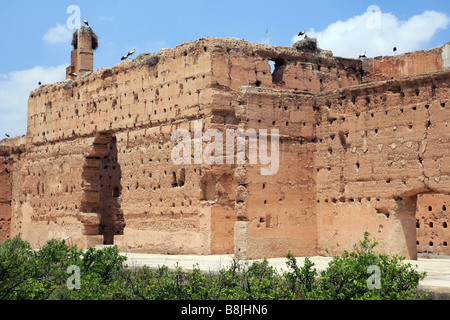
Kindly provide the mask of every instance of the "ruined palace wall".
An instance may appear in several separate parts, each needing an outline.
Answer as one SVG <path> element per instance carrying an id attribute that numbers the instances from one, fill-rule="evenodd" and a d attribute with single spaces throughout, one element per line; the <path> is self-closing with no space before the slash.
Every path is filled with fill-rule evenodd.
<path id="1" fill-rule="evenodd" d="M 73 82 L 67 81 L 47 86 L 43 86 L 31 93 L 28 108 L 28 143 L 35 144 L 71 139 L 81 136 L 93 135 L 97 132 L 122 130 L 154 125 L 187 117 L 199 117 L 203 112 L 202 107 L 210 102 L 211 93 L 208 87 L 210 64 L 208 53 L 194 54 L 189 45 L 181 48 L 162 51 L 157 55 L 159 62 L 153 66 L 148 66 L 150 57 L 145 57 L 139 62 L 126 61 L 110 69 L 100 69 Z"/>
<path id="2" fill-rule="evenodd" d="M 448 43 L 443 46 L 436 48 L 424 50 L 420 50 L 392 56 L 384 56 L 372 58 L 363 59 L 363 68 L 365 72 L 364 82 L 369 82 L 394 79 L 404 77 L 448 69 L 450 66 L 450 43 Z"/>
<path id="3" fill-rule="evenodd" d="M 85 248 L 86 244 L 85 233 L 83 223 L 84 216 L 81 211 L 81 204 L 85 194 L 82 176 L 85 163 L 85 156 L 88 152 L 92 141 L 80 140 L 61 141 L 57 144 L 49 144 L 35 147 L 32 152 L 25 152 L 20 161 L 20 169 L 15 174 L 15 179 L 13 188 L 12 215 L 12 225 L 11 232 L 13 236 L 19 234 L 37 248 L 42 246 L 51 238 L 64 238 L 71 235 L 73 242 Z"/>
<path id="4" fill-rule="evenodd" d="M 331 52 L 319 51 L 314 54 L 301 52 L 293 48 L 274 47 L 231 39 L 214 40 L 216 44 L 211 53 L 212 67 L 212 86 L 214 90 L 211 114 L 212 127 L 217 128 L 223 132 L 227 129 L 253 129 L 280 130 L 280 170 L 275 176 L 261 176 L 261 164 L 247 164 L 230 168 L 234 170 L 233 181 L 236 185 L 236 202 L 231 205 L 237 218 L 234 230 L 225 232 L 234 236 L 234 252 L 241 257 L 254 258 L 282 256 L 289 251 L 303 256 L 316 253 L 317 241 L 316 224 L 314 212 L 315 194 L 313 162 L 314 146 L 314 114 L 313 97 L 304 92 L 315 92 L 358 84 L 361 80 L 360 73 L 361 66 L 360 61 L 332 57 Z M 212 222 L 212 233 L 219 229 Z M 275 69 L 271 69 L 270 62 L 275 63 Z M 226 209 L 230 210 L 227 201 Z"/>
<path id="5" fill-rule="evenodd" d="M 90 242 L 100 241 L 98 236 L 105 236 L 105 242 L 116 241 L 125 250 L 140 250 L 144 244 L 146 252 L 210 253 L 208 240 L 199 240 L 199 215 L 197 210 L 179 209 L 187 203 L 197 204 L 197 190 L 186 192 L 176 192 L 172 185 L 172 174 L 169 147 L 174 145 L 170 140 L 171 131 L 183 122 L 189 126 L 189 119 L 202 118 L 211 100 L 209 85 L 211 64 L 207 47 L 190 43 L 173 49 L 163 50 L 156 56 L 144 55 L 132 61 L 126 61 L 110 69 L 100 69 L 78 79 L 39 88 L 30 95 L 27 138 L 30 147 L 26 158 L 22 163 L 23 168 L 31 167 L 36 176 L 24 177 L 22 186 L 17 185 L 17 195 L 24 194 L 21 198 L 17 197 L 17 222 L 15 231 L 27 230 L 33 246 L 38 245 L 52 237 L 70 236 L 83 247 Z M 64 181 L 70 181 L 78 191 L 69 198 L 61 196 L 59 188 L 65 190 Z M 45 192 L 38 193 L 37 188 L 44 185 Z M 66 151 L 67 157 L 62 155 L 61 147 Z M 55 166 L 55 170 L 50 170 L 49 166 Z M 164 145 L 165 154 L 160 148 Z M 145 157 L 146 164 L 141 163 Z"/>
<path id="6" fill-rule="evenodd" d="M 37 201 L 33 195 L 37 181 L 26 177 L 20 190 L 29 190 L 31 198 L 18 201 L 16 215 L 29 217 L 20 220 L 39 225 L 32 234 L 42 234 L 41 239 L 34 237 L 33 244 L 41 243 L 47 237 L 66 234 L 69 229 L 58 226 L 76 224 L 73 238 L 80 234 L 80 243 L 87 242 L 81 235 L 85 235 L 96 241 L 95 232 L 105 236 L 105 241 L 117 243 L 124 250 L 136 251 L 182 253 L 231 253 L 233 245 L 235 185 L 232 167 L 173 166 L 168 154 L 175 144 L 169 140 L 171 132 L 180 127 L 190 128 L 192 119 L 204 119 L 206 129 L 222 123 L 234 129 L 241 121 L 235 113 L 239 86 L 249 85 L 315 91 L 360 83 L 360 61 L 332 57 L 329 52 L 321 51 L 316 54 L 307 54 L 292 48 L 277 48 L 230 39 L 207 38 L 181 45 L 174 49 L 164 49 L 156 55 L 143 55 L 132 61 L 126 61 L 110 69 L 101 69 L 80 77 L 76 80 L 43 86 L 31 93 L 29 103 L 27 141 L 30 148 L 22 166 L 35 166 L 35 170 L 63 160 L 58 154 L 45 160 L 41 147 L 58 150 L 60 144 L 71 143 L 75 151 L 86 144 L 88 148 L 112 148 L 114 154 L 98 154 L 95 150 L 89 153 L 74 153 L 74 159 L 67 159 L 77 173 L 66 177 L 82 188 L 70 203 L 78 204 L 71 215 L 75 217 L 73 221 L 54 223 L 47 233 L 43 228 L 59 214 L 63 216 L 67 201 L 55 191 L 43 196 L 53 201 Z M 181 188 L 172 188 L 171 175 L 183 169 L 188 182 Z M 47 171 L 41 179 L 45 185 L 60 185 L 60 173 Z M 285 155 L 292 164 L 297 151 L 295 147 Z M 99 133 L 108 141 L 100 147 L 97 141 Z M 272 75 L 269 60 L 276 62 L 277 66 Z M 265 123 L 258 126 L 272 128 L 273 124 Z M 36 162 L 31 161 L 37 157 L 42 157 Z M 190 202 L 187 209 L 181 208 Z M 149 163 L 151 157 L 156 161 Z"/>
<path id="7" fill-rule="evenodd" d="M 450 174 L 449 132 L 449 89 L 448 84 L 449 70 L 406 78 L 357 86 L 345 89 L 325 92 L 318 95 L 317 128 L 317 151 L 316 158 L 318 202 L 317 206 L 319 247 L 337 251 L 350 248 L 367 230 L 380 241 L 380 248 L 386 252 L 398 253 L 411 258 L 415 258 L 416 244 L 415 216 L 418 194 L 430 192 L 449 194 Z"/>
<path id="8" fill-rule="evenodd" d="M 1 180 L 0 189 L 0 243 L 4 242 L 8 238 L 10 237 L 11 211 L 11 206 L 12 180 L 12 176 L 14 168 L 14 160 L 11 148 L 9 147 L 0 147 L 0 182 Z"/>
<path id="9" fill-rule="evenodd" d="M 238 254 L 247 258 L 283 256 L 287 252 L 302 256 L 337 252 L 349 248 L 361 238 L 364 231 L 370 231 L 381 243 L 381 249 L 413 258 L 416 250 L 416 210 L 425 193 L 448 195 L 450 159 L 448 148 L 448 72 L 443 71 L 395 80 L 364 84 L 370 75 L 361 80 L 362 61 L 332 57 L 330 52 L 305 53 L 292 48 L 266 46 L 235 39 L 206 38 L 183 44 L 173 49 L 163 49 L 156 55 L 144 54 L 131 61 L 125 61 L 110 69 L 101 69 L 69 81 L 43 86 L 31 93 L 29 101 L 27 150 L 13 171 L 11 228 L 13 235 L 22 232 L 35 248 L 52 238 L 69 236 L 82 247 L 98 244 L 117 244 L 122 251 L 180 254 Z M 194 140 L 194 126 L 197 120 L 201 122 L 203 131 L 214 127 L 224 134 L 227 129 L 280 129 L 278 174 L 265 176 L 261 174 L 262 163 L 246 164 L 175 164 L 170 156 L 175 144 L 170 135 L 177 129 L 187 129 Z M 275 70 L 271 70 L 269 61 L 275 62 Z"/>
<path id="10" fill-rule="evenodd" d="M 210 38 L 215 45 L 211 55 L 214 79 L 213 84 L 216 90 L 224 88 L 229 89 L 233 92 L 237 92 L 241 86 L 254 86 L 258 87 L 315 92 L 361 84 L 361 60 L 333 57 L 331 51 L 319 50 L 314 53 L 303 52 L 291 47 L 276 47 L 233 39 L 226 39 Z"/>
<path id="11" fill-rule="evenodd" d="M 216 232 L 232 230 L 234 223 L 234 212 L 225 212 L 222 207 L 228 193 L 233 194 L 232 184 L 223 180 L 223 175 L 227 174 L 228 168 L 224 168 L 223 172 L 211 174 L 211 165 L 205 164 L 184 163 L 178 164 L 174 163 L 171 154 L 175 144 L 171 139 L 172 133 L 178 129 L 188 130 L 191 134 L 192 141 L 194 141 L 194 121 L 181 121 L 176 123 L 141 129 L 117 134 L 118 163 L 121 167 L 121 180 L 122 190 L 120 196 L 120 201 L 126 224 L 123 235 L 115 236 L 114 242 L 124 251 L 177 254 L 205 254 L 232 253 L 232 234 L 225 237 L 229 244 L 219 241 L 217 249 L 214 244 L 220 236 L 211 232 L 218 220 L 230 221 L 227 229 L 226 223 L 219 223 Z M 213 183 L 213 190 L 206 190 L 206 186 L 209 182 Z M 226 192 L 220 188 L 221 180 L 225 184 Z M 203 126 L 208 126 L 207 118 Z"/>
<path id="12" fill-rule="evenodd" d="M 417 204 L 416 222 L 417 240 L 417 252 L 423 254 L 450 255 L 450 248 L 449 244 L 450 236 L 450 231 L 449 227 L 450 221 L 448 214 L 448 210 L 450 210 L 450 195 L 446 194 L 428 193 L 430 194 L 422 194 L 418 195 Z"/>
<path id="13" fill-rule="evenodd" d="M 235 253 L 244 258 L 280 257 L 289 252 L 301 256 L 315 255 L 317 248 L 317 227 L 315 213 L 316 195 L 314 161 L 315 146 L 314 141 L 314 94 L 250 87 L 242 87 L 240 93 L 239 106 L 236 112 L 244 130 L 254 129 L 258 135 L 259 141 L 267 144 L 268 156 L 273 154 L 272 142 L 273 130 L 277 129 L 279 133 L 278 142 L 278 164 L 273 174 L 264 175 L 260 169 L 271 167 L 275 169 L 274 163 L 262 163 L 261 157 L 255 165 L 248 162 L 244 165 L 236 168 L 239 186 L 236 190 L 237 197 L 236 208 L 237 221 L 235 228 Z M 267 142 L 264 142 L 261 129 L 266 129 L 268 134 Z"/>

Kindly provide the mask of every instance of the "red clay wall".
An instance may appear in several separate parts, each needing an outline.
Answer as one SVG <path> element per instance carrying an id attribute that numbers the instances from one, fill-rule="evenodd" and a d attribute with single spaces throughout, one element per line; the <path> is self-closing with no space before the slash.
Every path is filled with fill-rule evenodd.
<path id="1" fill-rule="evenodd" d="M 319 248 L 341 250 L 351 248 L 352 244 L 362 237 L 364 231 L 368 231 L 381 241 L 380 248 L 389 252 L 396 252 L 413 259 L 416 255 L 416 242 L 415 217 L 417 194 L 428 192 L 450 194 L 450 154 L 447 146 L 450 141 L 448 125 L 450 100 L 448 83 L 449 71 L 443 71 L 438 74 L 423 75 L 385 82 L 357 86 L 351 88 L 321 93 L 318 97 L 317 149 L 316 160 L 317 180 Z"/>
<path id="2" fill-rule="evenodd" d="M 336 58 L 326 51 L 307 54 L 292 48 L 274 47 L 232 39 L 206 38 L 122 63 L 111 69 L 101 69 L 71 81 L 40 87 L 29 96 L 27 150 L 13 176 L 11 234 L 21 233 L 36 247 L 53 237 L 71 237 L 82 247 L 103 243 L 115 243 L 124 251 L 178 254 L 237 254 L 249 258 L 282 256 L 289 251 L 297 255 L 326 254 L 348 249 L 368 231 L 381 241 L 381 249 L 414 258 L 416 253 L 416 212 L 418 195 L 427 192 L 449 195 L 450 153 L 444 146 L 448 144 L 449 71 L 361 85 L 362 61 Z M 192 138 L 196 119 L 201 121 L 204 129 L 256 129 L 279 129 L 279 169 L 276 175 L 261 175 L 261 163 L 240 165 L 174 164 L 170 154 L 175 144 L 171 137 L 176 128 L 188 130 Z M 268 61 L 275 61 L 278 67 L 272 72 Z"/>
<path id="3" fill-rule="evenodd" d="M 315 146 L 314 142 L 314 95 L 306 93 L 246 87 L 241 89 L 240 104 L 237 111 L 245 129 L 254 129 L 259 133 L 259 129 L 267 129 L 269 135 L 267 145 L 270 155 L 272 155 L 272 142 L 273 129 L 279 130 L 279 157 L 277 171 L 273 174 L 263 175 L 261 169 L 271 166 L 275 167 L 273 163 L 267 164 L 261 163 L 261 158 L 256 165 L 247 164 L 239 169 L 241 179 L 239 193 L 244 195 L 241 203 L 236 204 L 236 215 L 238 220 L 235 227 L 235 252 L 246 258 L 276 257 L 283 256 L 288 252 L 300 256 L 314 255 L 317 250 L 317 227 L 315 211 L 316 199 L 316 191 L 314 163 Z"/>
<path id="4" fill-rule="evenodd" d="M 445 45 L 434 49 L 422 50 L 391 56 L 385 56 L 366 59 L 363 60 L 363 66 L 365 73 L 364 82 L 370 82 L 382 80 L 387 80 L 443 70 L 450 67 L 450 42 Z"/>
<path id="5" fill-rule="evenodd" d="M 20 157 L 20 155 L 23 151 L 22 147 L 16 145 L 16 141 L 20 139 L 12 139 L 15 141 L 3 141 L 3 144 L 9 144 L 12 146 L 0 146 L 0 223 L 0 243 L 2 243 L 11 236 L 11 211 L 13 199 L 12 192 L 15 175 L 17 175 L 17 167 L 16 163 Z"/>
<path id="6" fill-rule="evenodd" d="M 450 246 L 449 248 L 450 234 L 449 228 L 450 220 L 448 212 L 450 205 L 450 195 L 432 193 L 430 194 L 419 194 L 417 201 L 416 226 L 417 236 L 417 251 L 422 254 L 450 255 Z"/>

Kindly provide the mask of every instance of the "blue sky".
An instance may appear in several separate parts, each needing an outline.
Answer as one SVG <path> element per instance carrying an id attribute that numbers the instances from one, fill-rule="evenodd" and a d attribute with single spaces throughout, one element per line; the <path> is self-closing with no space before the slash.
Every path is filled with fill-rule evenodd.
<path id="1" fill-rule="evenodd" d="M 26 111 L 29 92 L 37 88 L 37 82 L 51 83 L 64 80 L 65 68 L 70 64 L 71 36 L 74 30 L 69 30 L 67 23 L 72 14 L 66 11 L 71 4 L 78 6 L 82 17 L 86 18 L 99 38 L 99 49 L 95 51 L 94 68 L 111 67 L 120 62 L 120 57 L 131 49 L 136 47 L 137 55 L 142 52 L 157 52 L 162 48 L 172 48 L 184 42 L 210 36 L 221 37 L 234 37 L 254 42 L 267 42 L 271 45 L 291 46 L 299 30 L 306 29 L 308 34 L 317 37 L 320 48 L 332 50 L 338 56 L 356 57 L 365 50 L 368 56 L 391 55 L 392 46 L 396 45 L 400 52 L 437 47 L 450 41 L 450 0 L 408 1 L 380 1 L 350 0 L 346 1 L 242 0 L 214 1 L 210 0 L 170 1 L 110 1 L 98 0 L 92 1 L 18 0 L 1 3 L 0 16 L 0 37 L 3 45 L 0 51 L 0 140 L 4 138 L 4 133 L 19 135 L 26 133 Z M 369 18 L 378 18 L 372 28 L 368 28 L 367 22 Z M 379 16 L 367 10 L 371 6 L 379 11 Z M 268 27 L 268 39 L 266 33 Z"/>

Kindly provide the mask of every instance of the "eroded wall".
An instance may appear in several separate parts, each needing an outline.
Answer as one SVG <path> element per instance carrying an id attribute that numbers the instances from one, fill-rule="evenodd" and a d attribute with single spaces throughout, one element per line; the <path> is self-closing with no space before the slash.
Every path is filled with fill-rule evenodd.
<path id="1" fill-rule="evenodd" d="M 450 221 L 448 212 L 450 205 L 450 194 L 429 193 L 418 195 L 417 204 L 416 221 L 417 243 L 417 251 L 422 254 L 449 255 L 450 253 L 449 245 L 450 233 L 448 228 Z"/>
<path id="2" fill-rule="evenodd" d="M 239 116 L 247 131 L 254 129 L 258 136 L 258 142 L 266 145 L 269 161 L 264 161 L 264 151 L 256 163 L 250 163 L 250 157 L 246 165 L 239 167 L 240 186 L 236 191 L 240 196 L 236 209 L 237 221 L 235 227 L 235 252 L 241 257 L 250 258 L 275 257 L 283 256 L 288 252 L 300 256 L 314 255 L 317 249 L 317 227 L 315 210 L 316 200 L 316 189 L 314 163 L 315 145 L 313 141 L 315 135 L 314 94 L 249 87 L 241 88 L 240 103 L 238 110 Z M 275 169 L 267 174 L 261 170 Z M 272 141 L 277 142 L 277 150 L 275 150 Z M 263 140 L 267 129 L 267 141 Z M 258 153 L 262 146 L 258 144 Z M 275 164 L 274 158 L 278 158 Z"/>
<path id="3" fill-rule="evenodd" d="M 351 247 L 367 230 L 378 239 L 382 250 L 414 258 L 417 250 L 416 213 L 420 196 L 426 193 L 448 195 L 450 159 L 448 144 L 449 71 L 442 71 L 400 79 L 361 84 L 369 80 L 360 60 L 337 58 L 327 51 L 305 53 L 292 48 L 274 47 L 232 39 L 205 38 L 160 51 L 157 55 L 145 54 L 109 69 L 101 69 L 69 81 L 43 86 L 31 93 L 28 108 L 27 150 L 13 174 L 11 234 L 21 233 L 37 248 L 51 238 L 71 237 L 81 247 L 99 244 L 117 244 L 122 251 L 176 254 L 236 254 L 244 259 L 281 256 L 288 252 L 301 256 L 334 253 Z M 279 166 L 275 175 L 260 174 L 267 163 L 251 163 L 248 152 L 245 164 L 174 163 L 171 152 L 176 144 L 171 134 L 179 129 L 188 130 L 194 150 L 195 126 L 199 121 L 203 132 L 214 128 L 224 134 L 229 130 L 258 130 L 279 130 Z M 204 147 L 210 142 L 203 139 L 200 144 Z M 273 149 L 267 140 L 269 155 Z"/>
<path id="4" fill-rule="evenodd" d="M 391 56 L 385 56 L 363 59 L 364 78 L 364 82 L 370 82 L 384 80 L 388 80 L 444 70 L 450 68 L 450 42 L 440 47 L 431 49 L 415 51 Z"/>
<path id="5" fill-rule="evenodd" d="M 418 194 L 430 192 L 450 194 L 450 154 L 447 147 L 450 141 L 449 118 L 449 89 L 448 85 L 449 71 L 443 71 L 438 74 L 422 75 L 396 80 L 365 85 L 319 94 L 317 101 L 318 107 L 316 168 L 317 172 L 317 205 L 319 244 L 320 249 L 341 250 L 348 248 L 362 238 L 363 232 L 368 231 L 380 241 L 380 248 L 388 252 L 398 253 L 410 258 L 416 258 L 416 242 L 415 217 Z"/>
<path id="6" fill-rule="evenodd" d="M 10 235 L 11 211 L 11 202 L 12 180 L 13 162 L 13 158 L 10 151 L 10 148 L 6 147 L 0 147 L 0 182 L 1 180 L 0 189 L 0 243 L 5 241 Z"/>
<path id="7" fill-rule="evenodd" d="M 208 82 L 210 66 L 209 54 L 202 45 L 199 55 L 191 50 L 196 46 L 189 44 L 179 49 L 162 51 L 157 55 L 142 55 L 132 62 L 127 61 L 111 69 L 101 69 L 77 79 L 39 88 L 30 95 L 29 105 L 27 141 L 30 147 L 21 164 L 24 171 L 22 184 L 16 187 L 14 233 L 21 233 L 36 247 L 53 237 L 62 238 L 70 236 L 74 242 L 82 247 L 91 245 L 116 243 L 124 250 L 172 253 L 210 253 L 209 225 L 201 226 L 204 215 L 198 212 L 200 170 L 189 168 L 184 175 L 188 183 L 175 188 L 172 181 L 174 172 L 181 172 L 181 168 L 172 168 L 169 148 L 175 144 L 170 140 L 172 131 L 181 126 L 191 125 L 187 119 L 203 117 L 211 99 Z"/>

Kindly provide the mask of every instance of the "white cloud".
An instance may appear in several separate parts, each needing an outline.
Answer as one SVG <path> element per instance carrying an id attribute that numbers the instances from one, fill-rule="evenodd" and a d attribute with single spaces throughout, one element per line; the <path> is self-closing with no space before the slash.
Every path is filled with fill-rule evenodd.
<path id="1" fill-rule="evenodd" d="M 398 20 L 396 16 L 391 13 L 376 12 L 370 10 L 360 15 L 355 16 L 345 21 L 338 21 L 331 24 L 324 30 L 317 32 L 313 29 L 307 30 L 308 36 L 317 38 L 319 47 L 326 50 L 331 50 L 335 56 L 355 58 L 365 51 L 367 56 L 372 57 L 386 55 L 393 55 L 392 49 L 395 45 L 398 49 L 397 53 L 407 52 L 422 49 L 424 44 L 440 29 L 446 29 L 450 21 L 450 17 L 444 13 L 433 11 L 425 11 L 421 14 L 412 17 L 405 21 Z M 292 39 L 293 43 L 302 38 L 295 35 Z"/>
<path id="2" fill-rule="evenodd" d="M 38 86 L 38 82 L 45 84 L 53 83 L 65 80 L 65 72 L 67 65 L 61 65 L 53 67 L 45 67 L 37 66 L 31 69 L 19 71 L 14 71 L 7 74 L 0 74 L 0 140 L 4 138 L 4 134 L 8 133 L 12 136 L 16 136 L 25 134 L 27 129 L 27 111 L 28 99 L 31 91 L 35 90 Z"/>
<path id="3" fill-rule="evenodd" d="M 44 34 L 43 38 L 45 42 L 53 44 L 54 43 L 66 43 L 71 41 L 73 33 L 74 32 L 70 30 L 64 25 L 59 24 L 55 27 L 51 28 Z"/>

